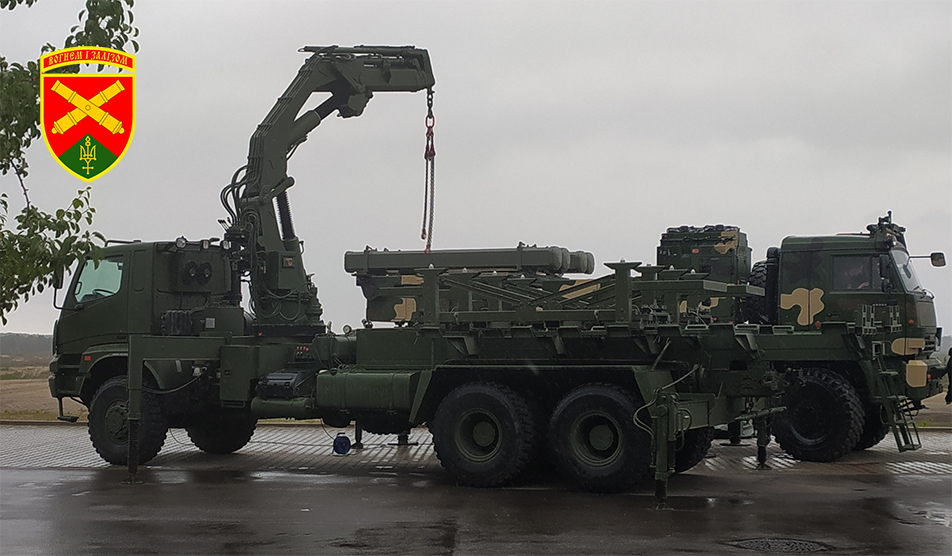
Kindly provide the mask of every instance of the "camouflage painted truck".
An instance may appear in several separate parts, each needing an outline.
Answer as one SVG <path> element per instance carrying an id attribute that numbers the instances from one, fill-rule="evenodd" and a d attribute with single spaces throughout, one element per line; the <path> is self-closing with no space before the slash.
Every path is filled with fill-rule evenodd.
<path id="1" fill-rule="evenodd" d="M 900 451 L 919 447 L 913 415 L 925 398 L 941 392 L 940 379 L 947 373 L 936 350 L 942 329 L 937 327 L 933 295 L 920 285 L 907 248 L 903 227 L 894 224 L 890 214 L 867 226 L 866 232 L 823 237 L 786 237 L 779 248 L 769 248 L 766 259 L 751 266 L 746 235 L 734 226 L 719 226 L 670 228 L 663 234 L 657 255 L 657 264 L 705 272 L 713 279 L 734 283 L 746 283 L 764 288 L 765 295 L 737 299 L 712 297 L 704 306 L 715 320 L 729 320 L 785 330 L 794 336 L 813 337 L 815 342 L 798 351 L 768 350 L 766 355 L 793 385 L 783 400 L 787 410 L 777 415 L 771 428 L 781 447 L 796 458 L 811 461 L 834 461 L 852 450 L 862 450 L 878 444 L 892 429 Z M 934 267 L 946 265 L 942 252 L 929 256 Z M 844 339 L 842 345 L 832 346 L 827 340 L 838 335 Z"/>
<path id="2" fill-rule="evenodd" d="M 287 190 L 295 183 L 286 173 L 286 158 L 324 118 L 335 112 L 344 117 L 359 116 L 374 92 L 430 90 L 434 83 L 427 52 L 409 47 L 305 48 L 311 55 L 252 138 L 248 166 L 239 171 L 220 195 L 229 217 L 224 239 L 108 245 L 100 262 L 86 261 L 75 274 L 56 325 L 50 389 L 55 398 L 76 397 L 89 407 L 89 432 L 94 448 L 109 462 L 128 465 L 133 480 L 138 466 L 159 454 L 169 427 L 184 427 L 195 445 L 209 453 L 230 453 L 247 444 L 259 418 L 319 418 L 331 426 L 356 422 L 371 433 L 396 433 L 427 423 L 440 461 L 461 485 L 492 486 L 516 481 L 536 460 L 553 460 L 566 478 L 585 488 L 604 492 L 628 488 L 653 469 L 662 496 L 667 475 L 698 464 L 711 442 L 711 425 L 752 419 L 758 430 L 758 457 L 765 461 L 770 417 L 782 409 L 781 398 L 811 352 L 853 361 L 882 360 L 857 326 L 843 321 L 804 331 L 785 324 L 747 324 L 717 317 L 712 299 L 727 306 L 764 293 L 762 288 L 700 272 L 621 261 L 607 264 L 612 273 L 592 280 L 571 280 L 566 274 L 594 272 L 593 256 L 560 248 L 523 246 L 502 250 L 399 252 L 365 250 L 345 255 L 345 268 L 355 275 L 368 304 L 364 328 L 334 334 L 324 323 L 316 289 L 303 267 L 300 243 L 293 230 Z M 297 115 L 314 91 L 331 94 L 316 109 Z M 242 308 L 242 281 L 248 281 L 250 314 Z M 390 328 L 371 326 L 376 320 L 393 322 Z"/>

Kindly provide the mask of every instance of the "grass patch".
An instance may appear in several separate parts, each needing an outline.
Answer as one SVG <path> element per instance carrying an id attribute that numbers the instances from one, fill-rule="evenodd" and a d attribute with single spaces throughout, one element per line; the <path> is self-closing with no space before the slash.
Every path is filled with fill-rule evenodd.
<path id="1" fill-rule="evenodd" d="M 27 379 L 31 380 L 42 379 L 47 379 L 50 375 L 48 367 L 20 367 L 18 368 L 0 368 L 0 380 L 20 380 Z"/>
<path id="2" fill-rule="evenodd" d="M 50 355 L 10 355 L 0 354 L 0 370 L 7 370 L 24 367 L 42 367 L 48 369 L 52 356 Z"/>
<path id="3" fill-rule="evenodd" d="M 0 380 L 37 379 L 46 379 L 49 375 L 49 368 L 50 356 L 18 356 L 0 355 Z"/>

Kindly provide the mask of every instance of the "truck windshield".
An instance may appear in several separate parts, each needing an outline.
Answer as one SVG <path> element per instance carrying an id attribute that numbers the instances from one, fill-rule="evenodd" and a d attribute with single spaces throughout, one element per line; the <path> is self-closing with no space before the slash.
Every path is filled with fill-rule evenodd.
<path id="1" fill-rule="evenodd" d="M 903 284 L 904 288 L 907 292 L 924 291 L 920 283 L 909 256 L 904 250 L 894 249 L 890 253 L 893 262 Z"/>
<path id="2" fill-rule="evenodd" d="M 122 272 L 122 257 L 100 260 L 98 266 L 91 260 L 86 260 L 72 294 L 78 302 L 87 302 L 97 299 L 111 296 L 118 292 L 120 288 Z"/>

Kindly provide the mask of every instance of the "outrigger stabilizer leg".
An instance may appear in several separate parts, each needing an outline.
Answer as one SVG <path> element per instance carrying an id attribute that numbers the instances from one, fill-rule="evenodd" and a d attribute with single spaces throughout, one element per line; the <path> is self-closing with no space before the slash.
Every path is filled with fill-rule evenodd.
<path id="1" fill-rule="evenodd" d="M 121 483 L 131 485 L 142 484 L 142 480 L 138 478 L 137 474 L 139 454 L 139 430 L 141 415 L 142 388 L 143 382 L 142 370 L 143 364 L 142 360 L 133 356 L 134 351 L 130 349 L 128 360 L 128 400 L 127 411 L 129 444 L 127 457 L 128 475 Z"/>
<path id="2" fill-rule="evenodd" d="M 677 415 L 677 396 L 657 391 L 656 390 L 654 403 L 649 411 L 652 419 L 651 427 L 653 436 L 651 445 L 652 451 L 655 481 L 655 509 L 670 509 L 666 502 L 668 489 L 668 479 L 673 472 L 673 463 L 675 448 L 675 437 L 672 433 L 676 426 L 672 421 Z"/>
<path id="3" fill-rule="evenodd" d="M 770 421 L 768 416 L 764 416 L 754 420 L 755 428 L 757 432 L 757 465 L 756 469 L 761 470 L 767 470 L 771 469 L 766 463 L 767 453 L 766 448 L 770 442 Z"/>
<path id="4" fill-rule="evenodd" d="M 757 433 L 757 459 L 758 463 L 756 469 L 761 470 L 769 470 L 770 468 L 766 463 L 766 448 L 770 442 L 770 424 L 771 416 L 775 413 L 785 410 L 786 406 L 773 407 L 741 415 L 736 418 L 737 422 L 749 420 L 753 420 L 755 429 Z"/>

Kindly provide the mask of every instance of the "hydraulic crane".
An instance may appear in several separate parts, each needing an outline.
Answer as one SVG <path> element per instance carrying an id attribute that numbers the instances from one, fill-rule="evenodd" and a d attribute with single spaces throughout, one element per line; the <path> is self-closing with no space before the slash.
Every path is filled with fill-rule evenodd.
<path id="1" fill-rule="evenodd" d="M 335 112 L 342 118 L 358 117 L 376 92 L 414 92 L 426 89 L 432 91 L 435 81 L 427 51 L 410 46 L 402 47 L 361 46 L 349 48 L 331 47 L 304 47 L 301 51 L 311 53 L 294 79 L 258 127 L 251 138 L 247 165 L 238 171 L 230 184 L 223 189 L 221 199 L 229 215 L 225 247 L 232 252 L 232 288 L 229 298 L 236 305 L 240 299 L 240 277 L 246 271 L 250 273 L 252 306 L 256 314 L 258 331 L 266 335 L 302 335 L 310 337 L 324 331 L 321 306 L 317 296 L 317 289 L 306 274 L 302 258 L 302 245 L 294 231 L 288 193 L 295 180 L 287 174 L 287 160 L 313 129 Z M 298 115 L 313 93 L 330 93 L 329 97 L 315 108 Z"/>

